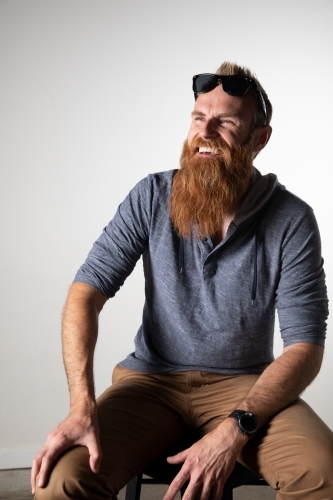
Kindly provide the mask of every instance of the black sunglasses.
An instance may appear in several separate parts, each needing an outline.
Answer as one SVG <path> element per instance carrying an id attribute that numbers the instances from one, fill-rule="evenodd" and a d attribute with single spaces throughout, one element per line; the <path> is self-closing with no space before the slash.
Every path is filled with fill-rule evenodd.
<path id="1" fill-rule="evenodd" d="M 252 84 L 258 97 L 267 123 L 267 109 L 263 95 L 260 89 L 254 80 L 248 77 L 235 75 L 225 76 L 207 73 L 203 74 L 195 75 L 193 78 L 193 90 L 196 100 L 199 94 L 206 93 L 214 89 L 217 85 L 222 84 L 223 90 L 230 95 L 235 96 L 243 96 L 249 89 Z"/>

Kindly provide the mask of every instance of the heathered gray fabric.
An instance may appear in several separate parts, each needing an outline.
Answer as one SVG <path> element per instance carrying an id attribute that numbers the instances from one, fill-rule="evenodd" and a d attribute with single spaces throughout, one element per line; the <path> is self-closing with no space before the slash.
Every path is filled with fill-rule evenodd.
<path id="1" fill-rule="evenodd" d="M 281 186 L 273 174 L 263 176 L 255 169 L 251 189 L 230 226 L 224 240 L 215 249 L 209 237 L 203 241 L 184 239 L 184 267 L 181 274 L 179 263 L 179 239 L 173 230 L 168 211 L 168 204 L 174 170 L 150 175 L 138 183 L 119 207 L 115 216 L 95 243 L 84 264 L 78 272 L 74 280 L 90 284 L 109 297 L 114 296 L 133 269 L 138 259 L 143 256 L 146 299 L 143 312 L 143 320 L 135 338 L 135 351 L 119 364 L 128 368 L 148 372 L 199 370 L 228 374 L 259 373 L 273 360 L 273 339 L 275 312 L 277 307 L 282 338 L 285 346 L 300 342 L 311 342 L 324 345 L 328 307 L 318 228 L 312 209 L 308 205 Z M 257 274 L 256 299 L 252 301 L 251 296 L 255 273 Z M 113 334 L 117 338 L 116 324 Z"/>

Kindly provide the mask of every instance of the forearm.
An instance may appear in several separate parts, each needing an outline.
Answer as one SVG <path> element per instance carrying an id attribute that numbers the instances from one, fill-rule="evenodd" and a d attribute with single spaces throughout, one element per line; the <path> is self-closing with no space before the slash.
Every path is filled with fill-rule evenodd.
<path id="1" fill-rule="evenodd" d="M 90 469 L 97 474 L 102 457 L 99 441 L 99 436 L 93 378 L 93 357 L 98 331 L 98 316 L 107 298 L 96 289 L 83 283 L 74 283 L 71 288 L 64 308 L 62 326 L 63 357 L 70 391 L 71 410 L 69 416 L 50 433 L 44 446 L 34 459 L 31 474 L 31 484 L 33 494 L 36 487 L 36 478 L 39 473 L 38 486 L 44 488 L 52 464 L 62 451 L 77 445 L 86 446 L 88 450 Z"/>
<path id="2" fill-rule="evenodd" d="M 255 414 L 260 427 L 270 420 L 274 415 L 296 399 L 314 379 L 320 370 L 323 354 L 323 347 L 316 344 L 304 343 L 300 343 L 285 348 L 283 354 L 274 361 L 262 374 L 244 400 L 239 403 L 238 408 L 249 411 Z"/>
<path id="3" fill-rule="evenodd" d="M 64 309 L 62 324 L 62 334 L 63 356 L 69 386 L 71 410 L 80 409 L 84 407 L 94 406 L 95 402 L 93 371 L 93 358 L 98 332 L 98 316 L 107 298 L 92 287 L 83 283 L 74 283 L 71 287 Z"/>

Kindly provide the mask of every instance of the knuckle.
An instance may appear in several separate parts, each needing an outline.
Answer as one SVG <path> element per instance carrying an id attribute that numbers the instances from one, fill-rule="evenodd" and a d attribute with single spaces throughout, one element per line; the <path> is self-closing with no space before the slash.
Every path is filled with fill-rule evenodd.
<path id="1" fill-rule="evenodd" d="M 40 470 L 41 472 L 45 470 L 45 468 L 46 470 L 49 462 L 49 459 L 47 455 L 46 454 L 43 458 L 42 462 L 41 463 Z"/>
<path id="2" fill-rule="evenodd" d="M 40 450 L 34 458 L 32 463 L 32 467 L 37 469 L 42 461 L 45 454 L 45 447 L 41 450 Z"/>
<path id="3" fill-rule="evenodd" d="M 40 453 L 42 452 L 39 452 L 34 458 L 32 462 L 32 468 L 35 468 L 38 464 L 40 461 Z"/>
<path id="4" fill-rule="evenodd" d="M 47 437 L 47 442 L 51 440 L 55 437 L 56 433 L 57 433 L 56 430 L 54 430 L 50 432 Z"/>
<path id="5" fill-rule="evenodd" d="M 209 490 L 211 490 L 214 485 L 215 485 L 215 481 L 211 478 L 207 478 L 205 482 L 205 487 Z"/>
<path id="6" fill-rule="evenodd" d="M 182 498 L 182 500 L 192 500 L 197 497 L 196 496 L 193 491 L 193 496 L 191 492 L 186 490 Z"/>
<path id="7" fill-rule="evenodd" d="M 172 490 L 176 490 L 183 482 L 184 481 L 180 478 L 182 477 L 176 476 L 172 482 L 170 486 L 171 491 Z"/>
<path id="8" fill-rule="evenodd" d="M 201 482 L 202 482 L 202 480 L 205 476 L 205 472 L 203 468 L 198 468 L 193 472 L 192 477 L 193 483 L 196 485 Z"/>

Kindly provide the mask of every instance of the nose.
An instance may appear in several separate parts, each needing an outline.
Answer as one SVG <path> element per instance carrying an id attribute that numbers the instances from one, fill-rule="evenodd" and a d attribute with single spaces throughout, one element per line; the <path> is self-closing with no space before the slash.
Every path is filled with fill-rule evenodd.
<path id="1" fill-rule="evenodd" d="M 217 125 L 215 120 L 207 120 L 204 124 L 201 130 L 201 137 L 204 139 L 208 139 L 217 137 L 218 135 Z"/>

